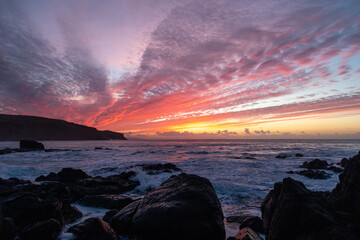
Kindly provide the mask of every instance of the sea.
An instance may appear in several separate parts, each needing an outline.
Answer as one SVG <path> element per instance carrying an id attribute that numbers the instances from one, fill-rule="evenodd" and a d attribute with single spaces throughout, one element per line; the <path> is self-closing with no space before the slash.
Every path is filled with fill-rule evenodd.
<path id="1" fill-rule="evenodd" d="M 330 179 L 311 179 L 295 174 L 285 173 L 291 170 L 298 170 L 302 163 L 316 158 L 327 161 L 331 164 L 336 164 L 344 157 L 348 158 L 357 154 L 360 149 L 360 140 L 165 140 L 141 140 L 113 141 L 44 141 L 45 148 L 50 149 L 68 150 L 64 151 L 43 152 L 45 151 L 22 152 L 0 155 L 0 178 L 16 177 L 33 181 L 38 176 L 60 171 L 64 167 L 78 168 L 93 176 L 107 176 L 131 170 L 137 173 L 134 179 L 139 180 L 141 184 L 129 194 L 141 197 L 147 194 L 148 189 L 157 187 L 174 173 L 163 173 L 156 175 L 149 175 L 133 165 L 147 163 L 173 163 L 187 173 L 195 174 L 209 179 L 215 189 L 223 208 L 224 216 L 251 215 L 261 216 L 260 206 L 263 199 L 272 188 L 275 182 L 280 182 L 283 178 L 290 177 L 304 183 L 307 188 L 317 191 L 331 191 L 339 181 L 337 173 L 325 170 L 332 175 Z M 77 205 L 85 214 L 84 218 L 104 215 L 106 209 L 95 209 Z M 227 236 L 235 235 L 238 226 L 225 222 Z M 0 149 L 7 148 L 18 148 L 19 142 L 0 142 Z M 60 239 L 72 239 L 71 235 L 65 232 Z M 285 155 L 287 158 L 275 158 L 279 155 Z M 295 153 L 300 153 L 304 157 L 296 157 Z"/>

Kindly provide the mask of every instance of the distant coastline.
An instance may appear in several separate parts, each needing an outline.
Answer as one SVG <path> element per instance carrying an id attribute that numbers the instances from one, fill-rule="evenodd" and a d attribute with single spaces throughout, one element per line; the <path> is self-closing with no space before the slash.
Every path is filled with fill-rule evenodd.
<path id="1" fill-rule="evenodd" d="M 10 115 L 0 114 L 0 141 L 18 141 L 22 139 L 34 140 L 49 141 L 88 140 L 127 140 L 122 132 L 121 133 L 110 131 L 100 131 L 95 128 L 73 123 L 58 119 L 53 119 L 35 116 L 19 115 Z"/>

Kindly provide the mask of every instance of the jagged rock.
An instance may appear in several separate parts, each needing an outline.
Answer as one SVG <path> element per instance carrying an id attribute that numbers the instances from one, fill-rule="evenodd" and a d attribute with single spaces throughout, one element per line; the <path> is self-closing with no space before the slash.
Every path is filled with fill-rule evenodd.
<path id="1" fill-rule="evenodd" d="M 45 148 L 43 144 L 42 143 L 30 140 L 20 140 L 20 149 L 31 150 L 44 150 Z"/>
<path id="2" fill-rule="evenodd" d="M 118 238 L 115 232 L 109 225 L 109 224 L 102 220 L 98 218 L 90 218 L 70 228 L 68 231 L 72 233 L 76 236 L 78 240 L 117 240 Z"/>
<path id="3" fill-rule="evenodd" d="M 360 221 L 360 173 L 360 151 L 357 155 L 349 159 L 347 163 L 343 173 L 339 177 L 340 182 L 331 193 L 330 198 L 336 205 L 341 211 L 346 211 L 351 215 L 354 220 Z"/>
<path id="4" fill-rule="evenodd" d="M 300 153 L 296 153 L 295 156 L 296 157 L 303 157 L 304 155 Z"/>
<path id="5" fill-rule="evenodd" d="M 112 210 L 107 211 L 105 215 L 103 216 L 102 220 L 108 223 L 110 223 L 110 222 L 112 218 L 113 217 L 120 211 L 116 209 L 112 209 Z"/>
<path id="6" fill-rule="evenodd" d="M 94 207 L 98 207 L 110 209 L 116 209 L 120 210 L 126 206 L 134 201 L 132 198 L 124 196 L 118 195 L 107 195 L 103 194 L 105 195 L 89 195 L 82 198 L 77 202 L 82 205 Z"/>
<path id="7" fill-rule="evenodd" d="M 51 172 L 49 175 L 45 176 L 41 176 L 35 179 L 35 181 L 75 181 L 83 179 L 89 178 L 90 176 L 86 174 L 86 173 L 79 169 L 65 168 L 64 167 L 61 171 L 56 174 L 56 173 Z"/>
<path id="8" fill-rule="evenodd" d="M 34 224 L 27 226 L 20 232 L 20 237 L 24 240 L 53 240 L 57 239 L 57 237 L 62 230 L 62 228 L 60 224 L 57 220 L 53 219 L 49 219 L 41 222 L 38 222 Z"/>
<path id="9" fill-rule="evenodd" d="M 339 225 L 339 221 L 336 216 L 330 203 L 325 195 L 319 192 L 312 192 L 305 187 L 302 183 L 289 178 L 285 178 L 282 183 L 276 183 L 273 190 L 271 190 L 264 200 L 261 207 L 262 213 L 262 217 L 266 235 L 268 240 L 308 239 L 307 237 L 316 235 L 318 231 L 326 227 Z M 300 236 L 304 238 L 297 238 Z"/>
<path id="10" fill-rule="evenodd" d="M 142 170 L 146 172 L 150 175 L 156 175 L 165 172 L 170 173 L 174 172 L 178 172 L 183 171 L 174 164 L 170 163 L 167 163 L 163 164 L 159 163 L 157 164 L 138 164 L 134 166 L 137 167 L 141 167 Z"/>
<path id="11" fill-rule="evenodd" d="M 220 203 L 211 184 L 207 179 L 194 175 L 183 173 L 177 176 L 173 176 L 164 182 L 157 188 L 142 199 L 134 202 L 124 208 L 111 219 L 111 226 L 120 234 L 134 237 L 138 239 L 149 240 L 181 240 L 185 239 L 190 240 L 221 240 L 225 239 L 225 233 L 223 221 L 223 215 Z"/>
<path id="12" fill-rule="evenodd" d="M 328 165 L 330 165 L 326 162 L 328 161 L 317 159 L 315 159 L 311 161 L 310 162 L 306 161 L 299 167 L 310 169 L 327 169 Z"/>
<path id="13" fill-rule="evenodd" d="M 265 232 L 263 227 L 263 223 L 261 219 L 259 217 L 255 216 L 248 216 L 250 217 L 246 217 L 241 223 L 239 227 L 239 229 L 248 228 L 246 227 L 250 228 L 256 232 L 259 233 L 263 234 Z"/>
<path id="14" fill-rule="evenodd" d="M 340 165 L 340 166 L 345 168 L 349 160 L 350 159 L 345 158 L 341 158 L 343 159 L 338 163 L 336 164 L 339 165 Z"/>
<path id="15" fill-rule="evenodd" d="M 331 177 L 332 176 L 324 171 L 321 171 L 309 169 L 306 170 L 298 171 L 297 171 L 294 173 L 305 176 L 311 179 L 327 179 Z"/>
<path id="16" fill-rule="evenodd" d="M 339 173 L 343 172 L 343 169 L 335 166 L 329 166 L 327 169 L 337 173 Z"/>

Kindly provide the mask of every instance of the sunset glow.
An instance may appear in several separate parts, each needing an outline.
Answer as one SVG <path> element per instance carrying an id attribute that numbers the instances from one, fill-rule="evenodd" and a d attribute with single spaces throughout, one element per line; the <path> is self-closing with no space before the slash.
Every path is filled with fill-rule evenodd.
<path id="1" fill-rule="evenodd" d="M 350 1 L 259 1 L 237 0 L 211 1 L 207 0 L 171 1 L 166 0 L 122 1 L 34 1 L 0 1 L 0 113 L 33 115 L 61 119 L 91 126 L 125 133 L 129 138 L 346 138 L 360 138 L 360 2 L 356 0 Z"/>

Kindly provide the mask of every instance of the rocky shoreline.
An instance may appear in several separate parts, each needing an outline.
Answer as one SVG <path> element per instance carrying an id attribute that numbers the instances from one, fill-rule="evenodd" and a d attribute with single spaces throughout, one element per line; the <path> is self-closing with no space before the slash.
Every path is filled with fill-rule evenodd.
<path id="1" fill-rule="evenodd" d="M 127 194 L 141 184 L 134 179 L 136 172 L 130 171 L 106 177 L 90 176 L 80 169 L 64 168 L 59 172 L 37 177 L 35 183 L 15 178 L 0 179 L 0 240 L 20 239 L 25 240 L 46 240 L 57 239 L 65 226 L 74 225 L 66 230 L 75 235 L 76 239 L 86 240 L 99 239 L 121 239 L 125 236 L 130 239 L 158 240 L 175 239 L 202 239 L 225 240 L 224 218 L 220 203 L 210 181 L 200 176 L 184 173 L 172 163 L 165 164 L 148 164 L 136 165 L 151 175 L 167 172 L 175 174 L 155 189 L 149 189 L 149 193 L 144 198 L 135 198 Z M 360 153 L 349 159 L 343 159 L 339 165 L 345 168 L 339 177 L 340 182 L 332 192 L 314 192 L 307 189 L 301 182 L 285 177 L 282 182 L 276 184 L 263 201 L 261 207 L 262 217 L 250 216 L 240 216 L 227 219 L 228 222 L 233 221 L 240 223 L 239 232 L 228 240 L 262 239 L 262 233 L 267 240 L 304 239 L 308 240 L 323 239 L 331 240 L 344 239 L 360 239 L 360 166 Z M 102 218 L 92 218 L 82 219 L 83 213 L 75 207 L 74 203 L 86 206 L 110 209 Z M 317 171 L 320 169 L 331 170 L 335 172 L 342 170 L 334 168 L 320 159 L 302 164 L 301 168 Z"/>

